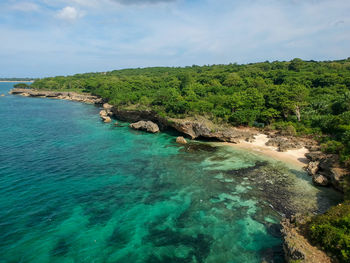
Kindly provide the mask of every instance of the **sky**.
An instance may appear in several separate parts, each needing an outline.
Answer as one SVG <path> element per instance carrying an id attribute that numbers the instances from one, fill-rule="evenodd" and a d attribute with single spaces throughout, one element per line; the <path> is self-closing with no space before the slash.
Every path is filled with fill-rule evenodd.
<path id="1" fill-rule="evenodd" d="M 74 74 L 88 72 L 102 72 L 122 68 L 158 66 L 182 66 L 237 63 L 249 63 L 262 61 L 289 60 L 297 57 L 306 60 L 330 60 L 350 57 L 350 0 L 0 0 L 0 77 L 39 77 Z"/>

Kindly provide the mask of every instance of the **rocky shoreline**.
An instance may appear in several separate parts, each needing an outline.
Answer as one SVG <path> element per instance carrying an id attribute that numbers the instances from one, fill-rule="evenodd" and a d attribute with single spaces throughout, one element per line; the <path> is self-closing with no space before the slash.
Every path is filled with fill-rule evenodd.
<path id="1" fill-rule="evenodd" d="M 244 128 L 238 128 L 227 125 L 217 125 L 205 118 L 201 116 L 190 117 L 182 119 L 161 117 L 155 112 L 150 110 L 128 109 L 121 109 L 104 102 L 102 98 L 89 94 L 81 94 L 74 92 L 67 92 L 45 91 L 29 89 L 22 89 L 14 88 L 9 93 L 11 94 L 32 97 L 42 97 L 67 100 L 93 104 L 100 106 L 103 108 L 100 112 L 100 116 L 103 121 L 107 123 L 112 122 L 111 118 L 115 118 L 123 121 L 134 122 L 129 126 L 134 129 L 138 129 L 153 132 L 163 131 L 169 129 L 173 129 L 191 139 L 201 139 L 219 141 L 223 142 L 238 143 L 242 141 L 252 142 L 255 140 L 255 136 L 262 132 L 256 129 Z M 305 169 L 313 179 L 314 184 L 320 186 L 332 186 L 339 191 L 343 191 L 344 178 L 347 174 L 346 170 L 342 168 L 336 155 L 322 153 L 319 147 L 315 141 L 310 139 L 291 136 L 282 135 L 275 131 L 267 131 L 266 133 L 269 139 L 266 145 L 276 147 L 278 151 L 283 152 L 294 149 L 306 148 L 310 151 L 305 155 L 309 161 Z"/>
<path id="2" fill-rule="evenodd" d="M 18 95 L 29 97 L 49 98 L 56 99 L 68 100 L 86 103 L 93 104 L 102 104 L 103 100 L 100 98 L 96 96 L 89 94 L 82 94 L 74 92 L 63 92 L 49 91 L 45 91 L 29 89 L 13 88 L 9 93 L 9 94 Z"/>
<path id="3" fill-rule="evenodd" d="M 282 229 L 281 230 L 283 241 L 284 241 L 283 246 L 286 261 L 289 263 L 297 262 L 300 263 L 330 263 L 335 261 L 324 252 L 318 248 L 310 244 L 310 243 L 305 237 L 301 230 L 297 225 L 296 218 L 292 217 L 291 219 L 283 219 L 281 222 Z"/>
<path id="4" fill-rule="evenodd" d="M 134 129 L 138 129 L 153 133 L 169 129 L 173 129 L 191 139 L 199 139 L 212 140 L 224 142 L 237 143 L 244 141 L 252 142 L 261 131 L 253 129 L 243 128 L 237 128 L 227 125 L 217 125 L 203 117 L 199 116 L 184 119 L 168 118 L 161 117 L 155 112 L 150 110 L 128 109 L 121 109 L 104 102 L 102 98 L 89 94 L 82 94 L 70 92 L 41 91 L 29 89 L 18 89 L 14 88 L 9 93 L 11 94 L 32 97 L 43 97 L 68 100 L 94 104 L 102 107 L 100 114 L 101 120 L 107 123 L 110 122 L 112 117 L 123 121 L 134 122 L 129 126 Z M 313 178 L 314 184 L 320 186 L 332 186 L 339 191 L 343 191 L 344 178 L 348 172 L 340 166 L 337 156 L 322 153 L 316 142 L 310 139 L 281 135 L 274 131 L 268 131 L 267 134 L 270 140 L 265 144 L 276 147 L 278 151 L 287 151 L 291 149 L 299 149 L 303 147 L 307 148 L 310 152 L 305 155 L 309 161 L 306 170 Z M 281 223 L 282 227 L 282 234 L 284 241 L 284 245 L 287 262 L 331 262 L 323 252 L 311 246 L 308 242 L 298 231 L 295 225 L 284 219 Z M 187 143 L 183 137 L 177 141 L 183 143 Z"/>

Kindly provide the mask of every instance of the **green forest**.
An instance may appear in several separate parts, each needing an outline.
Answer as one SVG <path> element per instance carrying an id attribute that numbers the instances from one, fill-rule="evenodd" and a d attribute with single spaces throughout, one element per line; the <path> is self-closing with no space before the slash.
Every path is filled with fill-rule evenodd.
<path id="1" fill-rule="evenodd" d="M 343 60 L 318 62 L 314 61 L 304 61 L 297 58 L 287 62 L 268 62 L 239 65 L 239 64 L 178 67 L 160 67 L 117 70 L 109 72 L 79 74 L 72 76 L 59 76 L 50 78 L 38 79 L 31 85 L 34 89 L 68 90 L 91 93 L 103 97 L 110 103 L 119 107 L 128 107 L 137 105 L 138 109 L 152 109 L 162 116 L 175 117 L 183 117 L 195 115 L 202 115 L 217 123 L 229 123 L 236 126 L 241 125 L 247 126 L 268 127 L 274 129 L 284 129 L 293 135 L 303 135 L 308 134 L 317 135 L 324 151 L 339 154 L 343 163 L 350 166 L 350 58 Z"/>

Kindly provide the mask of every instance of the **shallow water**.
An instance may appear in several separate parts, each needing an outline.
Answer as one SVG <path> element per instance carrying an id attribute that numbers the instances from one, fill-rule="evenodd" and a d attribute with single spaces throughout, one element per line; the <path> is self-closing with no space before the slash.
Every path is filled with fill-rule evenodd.
<path id="1" fill-rule="evenodd" d="M 130 130 L 126 124 L 118 127 L 100 122 L 97 107 L 74 102 L 5 95 L 0 101 L 0 262 L 178 262 L 260 262 L 264 259 L 268 262 L 284 262 L 278 223 L 282 214 L 310 211 L 323 211 L 330 205 L 339 201 L 340 196 L 332 190 L 315 188 L 303 171 L 288 167 L 279 162 L 241 150 L 196 142 L 186 146 L 177 145 L 171 133 L 149 134 Z M 5 93 L 12 87 L 12 83 L 0 83 L 0 93 Z"/>

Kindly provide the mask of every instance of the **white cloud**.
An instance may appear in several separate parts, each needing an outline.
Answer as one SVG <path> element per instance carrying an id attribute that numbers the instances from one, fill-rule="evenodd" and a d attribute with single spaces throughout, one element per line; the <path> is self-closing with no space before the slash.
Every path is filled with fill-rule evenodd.
<path id="1" fill-rule="evenodd" d="M 79 18 L 83 17 L 84 13 L 71 6 L 66 6 L 57 13 L 57 17 L 64 20 L 69 21 L 73 21 Z"/>

